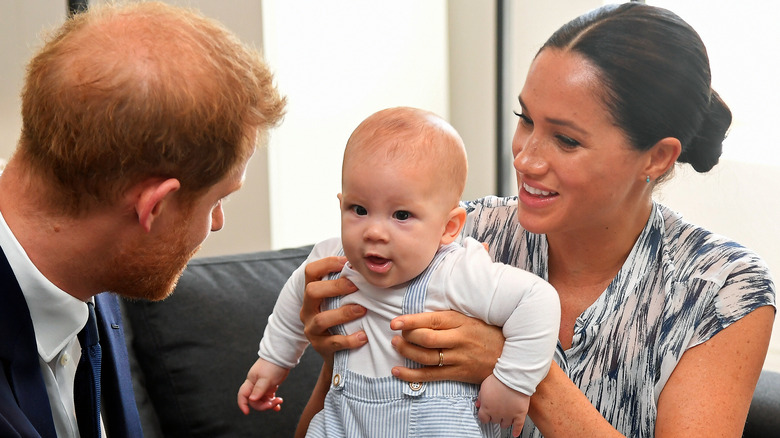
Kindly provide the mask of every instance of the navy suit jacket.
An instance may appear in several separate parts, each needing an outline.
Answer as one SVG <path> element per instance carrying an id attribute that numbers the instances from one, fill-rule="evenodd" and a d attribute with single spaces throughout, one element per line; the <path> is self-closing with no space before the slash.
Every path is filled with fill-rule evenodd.
<path id="1" fill-rule="evenodd" d="M 57 438 L 48 397 L 40 368 L 37 346 L 32 322 L 26 302 L 13 272 L 4 254 L 0 248 L 0 366 L 0 437 L 28 437 Z M 100 342 L 102 350 L 101 389 L 103 404 L 103 417 L 108 438 L 129 438 L 142 437 L 141 423 L 135 402 L 126 347 L 122 327 L 118 298 L 109 292 L 95 296 L 95 306 L 100 335 Z"/>

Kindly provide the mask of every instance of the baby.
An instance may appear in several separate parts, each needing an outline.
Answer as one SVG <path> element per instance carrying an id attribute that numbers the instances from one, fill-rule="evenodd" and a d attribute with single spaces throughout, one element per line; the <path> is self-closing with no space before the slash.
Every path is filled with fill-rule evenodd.
<path id="1" fill-rule="evenodd" d="M 349 260 L 340 274 L 351 280 L 360 290 L 327 303 L 330 309 L 352 302 L 368 308 L 367 316 L 337 328 L 344 334 L 364 329 L 369 342 L 358 349 L 336 353 L 331 385 L 324 407 L 311 421 L 307 436 L 418 436 L 500 437 L 501 428 L 512 426 L 513 436 L 519 436 L 528 410 L 530 396 L 549 370 L 558 335 L 560 310 L 556 291 L 544 280 L 523 270 L 493 262 L 482 244 L 468 237 L 457 244 L 467 213 L 459 204 L 467 174 L 466 152 L 460 137 L 448 123 L 431 112 L 401 106 L 380 111 L 363 120 L 350 137 L 343 156 L 342 191 L 338 196 L 341 210 L 341 237 L 316 244 L 306 263 L 295 271 L 281 292 L 260 343 L 259 357 L 238 392 L 238 405 L 246 415 L 251 407 L 258 410 L 279 409 L 275 392 L 308 345 L 299 316 L 305 287 L 304 268 L 308 261 L 343 254 Z M 450 381 L 419 383 L 402 382 L 391 375 L 392 366 L 421 367 L 405 359 L 391 347 L 390 321 L 400 314 L 452 309 L 502 327 L 507 342 L 492 374 L 479 386 Z M 446 366 L 442 352 L 438 366 Z"/>

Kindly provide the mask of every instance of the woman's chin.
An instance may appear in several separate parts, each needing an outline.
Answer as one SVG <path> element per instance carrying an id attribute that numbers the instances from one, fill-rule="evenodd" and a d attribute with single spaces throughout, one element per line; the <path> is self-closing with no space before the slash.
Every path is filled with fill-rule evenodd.
<path id="1" fill-rule="evenodd" d="M 519 206 L 517 212 L 517 219 L 522 228 L 525 230 L 535 234 L 547 234 L 549 230 L 549 221 L 546 220 L 536 215 L 523 211 L 522 206 Z"/>

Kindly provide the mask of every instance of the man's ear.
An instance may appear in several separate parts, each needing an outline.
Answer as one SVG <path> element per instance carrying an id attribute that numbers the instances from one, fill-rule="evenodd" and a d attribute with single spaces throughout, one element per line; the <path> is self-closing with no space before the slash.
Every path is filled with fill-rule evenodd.
<path id="1" fill-rule="evenodd" d="M 140 192 L 135 202 L 135 210 L 140 224 L 146 232 L 150 232 L 153 222 L 160 215 L 164 201 L 180 188 L 180 183 L 178 179 L 172 178 L 167 179 L 151 179 L 144 182 Z"/>
<path id="2" fill-rule="evenodd" d="M 456 207 L 450 211 L 446 225 L 445 225 L 443 234 L 440 243 L 444 245 L 451 243 L 458 237 L 465 224 L 467 214 L 465 209 L 461 207 Z"/>
<path id="3" fill-rule="evenodd" d="M 644 174 L 639 177 L 649 176 L 651 180 L 655 180 L 666 173 L 675 163 L 681 152 L 681 143 L 677 138 L 671 137 L 667 137 L 660 140 L 648 150 L 648 154 L 649 160 L 645 169 Z"/>

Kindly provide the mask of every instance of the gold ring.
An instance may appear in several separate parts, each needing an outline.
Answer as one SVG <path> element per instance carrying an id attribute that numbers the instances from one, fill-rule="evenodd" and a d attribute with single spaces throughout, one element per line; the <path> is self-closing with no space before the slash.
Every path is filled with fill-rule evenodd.
<path id="1" fill-rule="evenodd" d="M 444 365 L 444 357 L 442 349 L 439 349 L 439 361 L 438 366 L 441 367 Z"/>

